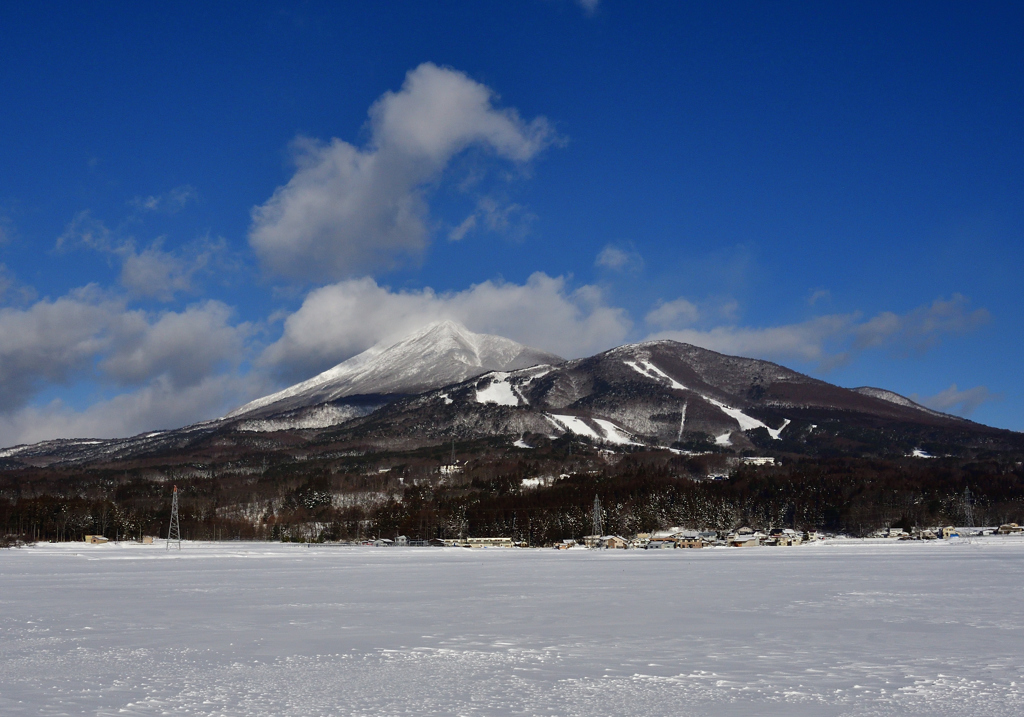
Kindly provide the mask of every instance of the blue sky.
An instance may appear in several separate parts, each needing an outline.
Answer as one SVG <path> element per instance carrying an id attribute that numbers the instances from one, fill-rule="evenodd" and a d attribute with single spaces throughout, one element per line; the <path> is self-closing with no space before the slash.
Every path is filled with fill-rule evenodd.
<path id="1" fill-rule="evenodd" d="M 518 2 L 139 4 L 57 3 L 0 5 L 0 444 L 59 437 L 127 435 L 208 418 L 438 318 L 457 318 L 473 330 L 500 334 L 568 356 L 586 355 L 628 341 L 667 336 L 730 353 L 767 358 L 843 386 L 877 385 L 991 425 L 1024 431 L 1024 350 L 1024 73 L 1023 9 L 1012 3 L 796 4 L 522 0 Z"/>

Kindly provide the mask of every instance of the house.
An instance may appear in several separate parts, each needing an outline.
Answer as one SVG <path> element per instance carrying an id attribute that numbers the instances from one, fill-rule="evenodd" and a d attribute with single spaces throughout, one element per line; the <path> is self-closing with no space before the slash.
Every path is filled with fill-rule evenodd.
<path id="1" fill-rule="evenodd" d="M 599 547 L 607 549 L 626 549 L 630 546 L 626 539 L 619 536 L 610 535 L 600 537 Z"/>
<path id="2" fill-rule="evenodd" d="M 154 540 L 154 536 L 142 536 L 139 542 L 142 544 L 153 544 Z"/>
<path id="3" fill-rule="evenodd" d="M 646 549 L 673 549 L 677 548 L 675 539 L 667 538 L 656 538 L 648 541 L 644 547 Z"/>
<path id="4" fill-rule="evenodd" d="M 1008 523 L 999 526 L 998 533 L 1001 534 L 1019 534 L 1024 532 L 1024 527 L 1019 526 L 1017 523 Z"/>
<path id="5" fill-rule="evenodd" d="M 772 529 L 765 543 L 766 545 L 783 546 L 789 546 L 800 545 L 803 541 L 802 535 L 791 529 Z"/>
<path id="6" fill-rule="evenodd" d="M 84 535 L 84 542 L 92 544 L 103 544 L 109 542 L 109 539 L 101 535 Z"/>
<path id="7" fill-rule="evenodd" d="M 588 548 L 596 548 L 601 546 L 599 544 L 602 536 L 598 535 L 587 535 L 583 537 L 584 545 Z"/>
<path id="8" fill-rule="evenodd" d="M 727 544 L 731 547 L 755 547 L 760 545 L 763 534 L 754 532 L 750 527 L 742 527 L 737 531 L 729 535 L 727 539 Z"/>
<path id="9" fill-rule="evenodd" d="M 494 547 L 505 547 L 509 548 L 513 547 L 513 542 L 512 538 L 506 537 L 471 537 L 466 539 L 462 542 L 468 546 L 473 548 Z"/>
<path id="10" fill-rule="evenodd" d="M 372 546 L 377 547 L 390 547 L 394 545 L 394 541 L 385 538 L 383 539 L 378 539 L 371 542 Z"/>
<path id="11" fill-rule="evenodd" d="M 406 535 L 401 535 L 396 538 L 394 542 L 395 546 L 406 546 L 410 543 Z"/>
<path id="12" fill-rule="evenodd" d="M 675 547 L 682 549 L 696 549 L 704 547 L 704 541 L 699 537 L 680 537 L 675 542 Z"/>
<path id="13" fill-rule="evenodd" d="M 947 540 L 953 537 L 961 537 L 960 533 L 955 527 L 951 526 L 946 526 L 941 529 L 942 538 Z"/>

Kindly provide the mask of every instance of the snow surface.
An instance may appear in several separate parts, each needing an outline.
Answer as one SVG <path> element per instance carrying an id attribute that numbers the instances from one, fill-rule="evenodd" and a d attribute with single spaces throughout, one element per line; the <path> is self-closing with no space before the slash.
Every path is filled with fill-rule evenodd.
<path id="1" fill-rule="evenodd" d="M 488 403 L 515 407 L 519 405 L 519 398 L 508 381 L 508 374 L 499 372 L 492 375 L 491 381 L 487 387 L 476 392 L 476 401 L 481 404 Z"/>
<path id="2" fill-rule="evenodd" d="M 640 445 L 633 441 L 630 435 L 608 420 L 595 418 L 593 421 L 598 424 L 605 434 L 604 440 L 620 445 Z"/>
<path id="3" fill-rule="evenodd" d="M 254 419 L 240 422 L 237 426 L 237 430 L 253 432 L 267 432 L 285 430 L 326 428 L 368 414 L 373 409 L 359 406 L 346 406 L 322 405 L 313 407 L 295 416 L 284 416 L 265 419 Z"/>
<path id="4" fill-rule="evenodd" d="M 578 417 L 567 415 L 549 414 L 551 418 L 562 430 L 571 432 L 578 435 L 600 441 L 605 439 Z"/>
<path id="5" fill-rule="evenodd" d="M 303 547 L 295 544 L 185 544 L 181 553 L 154 546 L 64 544 L 0 551 L 0 715 L 30 715 L 179 715 L 277 717 L 317 715 L 596 715 L 782 717 L 934 715 L 1015 716 L 1024 713 L 1024 540 L 987 538 L 956 544 L 845 541 L 788 548 L 634 551 Z"/>
<path id="6" fill-rule="evenodd" d="M 678 390 L 689 390 L 685 386 L 669 376 L 650 362 L 645 360 L 640 360 L 636 362 L 630 361 L 623 362 L 632 368 L 643 376 L 657 380 L 663 379 L 668 381 L 671 388 Z"/>

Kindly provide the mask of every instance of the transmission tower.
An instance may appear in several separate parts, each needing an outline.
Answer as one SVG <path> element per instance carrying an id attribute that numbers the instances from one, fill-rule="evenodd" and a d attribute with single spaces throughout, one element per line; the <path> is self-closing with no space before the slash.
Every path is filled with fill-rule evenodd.
<path id="1" fill-rule="evenodd" d="M 965 515 L 966 527 L 973 528 L 974 524 L 972 505 L 972 499 L 969 487 L 965 487 L 964 497 L 963 499 Z"/>
<path id="2" fill-rule="evenodd" d="M 597 494 L 595 494 L 592 515 L 592 527 L 593 535 L 602 535 L 602 524 L 601 505 Z"/>
<path id="3" fill-rule="evenodd" d="M 171 514 L 167 542 L 167 550 L 169 550 L 172 542 L 176 542 L 179 551 L 181 548 L 181 542 L 178 505 L 178 493 L 176 485 L 173 488 Z"/>

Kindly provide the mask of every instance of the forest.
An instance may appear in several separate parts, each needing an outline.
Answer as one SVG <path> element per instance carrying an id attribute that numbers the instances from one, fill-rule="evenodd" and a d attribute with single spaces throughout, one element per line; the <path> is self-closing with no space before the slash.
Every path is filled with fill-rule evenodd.
<path id="1" fill-rule="evenodd" d="M 402 535 L 421 540 L 475 536 L 507 536 L 525 545 L 542 546 L 591 533 L 594 495 L 602 506 L 602 532 L 626 536 L 672 526 L 710 530 L 792 528 L 862 536 L 880 528 L 963 524 L 967 515 L 966 489 L 975 525 L 1024 524 L 1024 468 L 1019 456 L 1002 452 L 963 458 L 858 457 L 785 455 L 774 465 L 745 465 L 739 458 L 712 453 L 689 455 L 663 450 L 611 451 L 579 441 L 555 441 L 537 450 L 510 449 L 493 441 L 476 441 L 449 448 L 444 446 L 401 453 L 359 453 L 303 461 L 263 455 L 231 463 L 72 469 L 19 469 L 0 472 L 0 533 L 7 541 L 77 541 L 92 533 L 117 540 L 167 535 L 172 485 L 179 488 L 182 537 L 199 540 L 355 541 Z"/>

